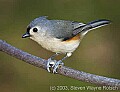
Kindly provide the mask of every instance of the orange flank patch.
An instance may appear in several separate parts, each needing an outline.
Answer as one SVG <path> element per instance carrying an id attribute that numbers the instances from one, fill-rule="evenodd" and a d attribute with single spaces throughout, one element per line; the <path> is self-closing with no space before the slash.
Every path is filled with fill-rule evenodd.
<path id="1" fill-rule="evenodd" d="M 80 38 L 80 34 L 79 34 L 75 36 L 74 37 L 69 39 L 63 42 L 68 42 L 76 40 L 79 40 Z"/>

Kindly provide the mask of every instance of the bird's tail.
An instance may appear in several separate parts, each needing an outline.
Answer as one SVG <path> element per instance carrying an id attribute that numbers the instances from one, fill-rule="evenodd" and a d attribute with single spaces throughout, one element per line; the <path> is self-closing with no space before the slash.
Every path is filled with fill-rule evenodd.
<path id="1" fill-rule="evenodd" d="M 78 27 L 76 31 L 75 29 L 74 31 L 75 34 L 82 33 L 84 35 L 89 31 L 95 29 L 109 24 L 110 22 L 111 21 L 104 19 L 100 19 L 102 20 L 96 20 L 88 23 L 84 26 L 81 28 L 80 27 L 80 31 Z M 78 32 L 78 30 L 79 30 L 79 31 Z"/>

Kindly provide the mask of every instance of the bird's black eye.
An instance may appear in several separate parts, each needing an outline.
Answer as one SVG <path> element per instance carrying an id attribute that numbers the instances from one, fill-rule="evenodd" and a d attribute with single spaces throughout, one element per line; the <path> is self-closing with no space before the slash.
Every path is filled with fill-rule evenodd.
<path id="1" fill-rule="evenodd" d="M 39 30 L 37 28 L 33 28 L 33 32 L 37 32 Z"/>

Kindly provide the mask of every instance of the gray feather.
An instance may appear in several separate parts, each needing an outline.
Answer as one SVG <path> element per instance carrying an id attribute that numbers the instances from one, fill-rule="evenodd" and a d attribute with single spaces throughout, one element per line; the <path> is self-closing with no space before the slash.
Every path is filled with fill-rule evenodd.
<path id="1" fill-rule="evenodd" d="M 74 29 L 78 28 L 79 27 L 86 25 L 85 24 L 77 22 L 70 21 L 60 20 L 50 20 L 51 24 L 53 27 L 54 28 L 50 31 L 53 36 L 59 39 L 66 40 L 72 38 L 74 36 L 73 33 Z"/>
<path id="2" fill-rule="evenodd" d="M 48 35 L 52 36 L 59 39 L 65 40 L 69 39 L 78 34 L 82 32 L 82 31 L 86 31 L 96 28 L 103 26 L 110 23 L 109 22 L 108 20 L 99 20 L 91 22 L 86 24 L 73 21 L 59 20 L 49 20 L 48 21 L 47 16 L 43 16 L 38 18 L 37 18 L 32 21 L 29 25 L 29 27 L 39 26 L 43 29 L 42 30 L 44 29 Z"/>
<path id="3" fill-rule="evenodd" d="M 111 22 L 110 21 L 105 19 L 100 19 L 102 20 L 97 20 L 87 23 L 85 26 L 76 28 L 75 30 L 74 28 L 73 35 L 77 35 L 79 33 L 88 31 L 94 29 L 107 25 Z"/>
<path id="4" fill-rule="evenodd" d="M 74 36 L 73 33 L 74 29 L 75 29 L 79 27 L 86 25 L 85 24 L 77 22 L 72 21 L 60 20 L 48 20 L 46 16 L 42 16 L 42 17 L 37 18 L 32 21 L 28 26 L 32 28 L 32 27 L 36 26 L 40 26 L 41 28 L 45 29 L 46 33 L 49 34 L 49 35 L 59 39 L 66 40 Z"/>

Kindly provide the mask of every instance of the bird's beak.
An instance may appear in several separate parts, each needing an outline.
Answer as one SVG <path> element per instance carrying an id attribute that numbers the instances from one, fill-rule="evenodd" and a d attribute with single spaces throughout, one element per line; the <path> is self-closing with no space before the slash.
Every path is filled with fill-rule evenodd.
<path id="1" fill-rule="evenodd" d="M 22 38 L 25 38 L 30 37 L 30 33 L 26 32 L 27 33 L 23 34 Z"/>

